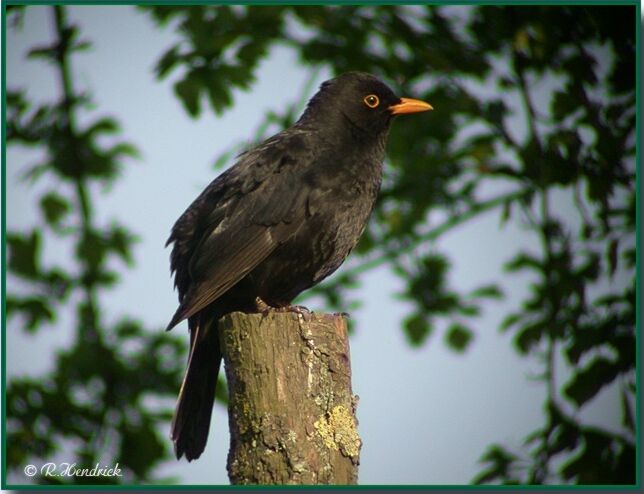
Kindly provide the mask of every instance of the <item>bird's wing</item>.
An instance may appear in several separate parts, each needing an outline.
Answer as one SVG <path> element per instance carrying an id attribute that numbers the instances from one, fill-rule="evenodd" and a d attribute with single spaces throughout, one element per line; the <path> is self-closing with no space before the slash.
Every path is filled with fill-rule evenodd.
<path id="1" fill-rule="evenodd" d="M 188 268 L 192 254 L 207 230 L 214 228 L 224 219 L 232 194 L 237 190 L 234 166 L 212 181 L 192 203 L 173 225 L 170 236 L 165 245 L 174 244 L 170 258 L 170 264 L 171 272 L 175 274 L 175 285 L 179 293 L 179 298 L 181 302 L 191 286 L 190 272 Z"/>
<path id="2" fill-rule="evenodd" d="M 217 211 L 207 213 L 212 217 L 217 217 L 217 222 L 204 229 L 197 243 L 192 246 L 188 265 L 177 266 L 177 277 L 190 280 L 180 305 L 168 328 L 198 312 L 221 296 L 250 272 L 299 229 L 306 218 L 306 206 L 307 188 L 297 179 L 307 158 L 299 146 L 291 146 L 288 140 L 278 142 L 269 148 L 261 147 L 246 155 L 231 171 L 229 185 L 234 185 L 235 192 L 217 204 L 211 204 Z"/>
<path id="3" fill-rule="evenodd" d="M 260 226 L 253 228 L 247 228 L 236 237 L 226 238 L 221 234 L 213 235 L 202 244 L 200 249 L 195 253 L 197 261 L 191 271 L 195 273 L 195 278 L 182 303 L 172 325 L 200 311 L 218 298 L 244 277 L 255 267 L 265 259 L 278 245 L 273 236 L 270 229 Z M 203 271 L 198 270 L 201 266 L 205 267 Z"/>

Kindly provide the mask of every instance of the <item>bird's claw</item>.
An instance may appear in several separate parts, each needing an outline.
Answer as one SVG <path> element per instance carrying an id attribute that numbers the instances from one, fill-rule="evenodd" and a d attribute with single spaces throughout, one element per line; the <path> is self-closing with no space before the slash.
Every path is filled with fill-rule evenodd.
<path id="1" fill-rule="evenodd" d="M 288 312 L 295 313 L 302 316 L 307 319 L 314 313 L 305 306 L 297 305 L 287 305 L 278 307 L 274 307 L 270 305 L 263 300 L 258 296 L 255 301 L 256 307 L 257 312 L 262 314 L 264 317 L 273 312 L 279 312 L 284 313 Z"/>
<path id="2" fill-rule="evenodd" d="M 276 311 L 281 312 L 287 312 L 294 313 L 302 317 L 306 321 L 310 321 L 313 312 L 304 306 L 296 305 L 288 305 L 283 307 L 277 308 Z"/>
<path id="3" fill-rule="evenodd" d="M 309 316 L 313 313 L 311 310 L 304 306 L 298 305 L 290 305 L 278 309 L 276 310 L 283 312 L 291 312 L 299 314 L 304 316 L 305 315 L 309 315 Z"/>

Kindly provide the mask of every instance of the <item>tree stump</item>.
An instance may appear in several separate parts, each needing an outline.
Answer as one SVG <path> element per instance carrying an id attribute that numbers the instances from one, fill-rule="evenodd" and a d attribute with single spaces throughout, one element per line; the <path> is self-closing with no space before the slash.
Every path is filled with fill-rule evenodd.
<path id="1" fill-rule="evenodd" d="M 343 315 L 309 314 L 271 311 L 265 314 L 232 313 L 222 318 L 219 324 L 221 347 L 224 359 L 229 392 L 229 421 L 231 441 L 227 467 L 231 484 L 356 484 L 361 442 L 358 434 L 355 413 L 358 398 L 352 394 L 349 348 L 346 321 Z"/>

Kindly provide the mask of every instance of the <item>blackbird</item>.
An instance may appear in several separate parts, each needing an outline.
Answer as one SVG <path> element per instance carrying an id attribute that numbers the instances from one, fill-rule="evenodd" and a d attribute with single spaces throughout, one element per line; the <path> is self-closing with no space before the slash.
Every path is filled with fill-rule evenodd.
<path id="1" fill-rule="evenodd" d="M 379 191 L 388 130 L 394 115 L 432 110 L 431 106 L 423 101 L 398 97 L 387 85 L 368 73 L 349 72 L 323 83 L 300 118 L 294 125 L 239 156 L 236 163 L 207 186 L 175 223 L 166 245 L 172 244 L 171 263 L 180 304 L 167 329 L 188 318 L 191 349 L 172 424 L 171 436 L 178 460 L 184 454 L 189 461 L 200 457 L 207 441 L 221 357 L 216 322 L 225 314 L 235 311 L 257 312 L 274 308 L 289 309 L 290 303 L 298 294 L 320 282 L 338 268 L 356 244 L 364 230 Z"/>

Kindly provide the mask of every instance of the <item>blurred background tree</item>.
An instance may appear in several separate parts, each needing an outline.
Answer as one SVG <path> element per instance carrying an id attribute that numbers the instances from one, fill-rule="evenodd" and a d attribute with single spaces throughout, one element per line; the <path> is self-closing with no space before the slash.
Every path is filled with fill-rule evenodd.
<path id="1" fill-rule="evenodd" d="M 188 6 L 140 7 L 159 28 L 176 30 L 178 41 L 160 54 L 154 70 L 161 81 L 179 72 L 174 89 L 186 112 L 195 119 L 210 111 L 220 114 L 233 106 L 233 90 L 251 89 L 258 66 L 275 43 L 290 48 L 312 72 L 310 82 L 287 110 L 270 112 L 254 134 L 257 141 L 290 124 L 300 113 L 320 69 L 369 71 L 390 82 L 398 93 L 426 99 L 440 112 L 440 118 L 418 119 L 411 125 L 393 127 L 381 196 L 364 239 L 338 274 L 308 294 L 323 299 L 328 310 L 347 310 L 360 302 L 357 288 L 366 272 L 385 265 L 404 283 L 400 297 L 413 309 L 400 324 L 411 346 L 423 346 L 439 330 L 451 350 L 464 353 L 475 340 L 477 319 L 484 307 L 503 297 L 502 279 L 531 272 L 530 295 L 506 317 L 499 330 L 512 334 L 516 353 L 534 361 L 546 390 L 542 421 L 517 449 L 497 442 L 482 453 L 482 470 L 473 483 L 549 483 L 626 484 L 635 482 L 635 271 L 636 267 L 635 60 L 636 6 L 586 7 L 544 6 L 499 7 L 371 6 Z M 133 155 L 133 146 L 100 138 L 119 131 L 115 120 L 102 118 L 81 127 L 74 116 L 88 105 L 89 95 L 74 92 L 72 54 L 89 46 L 66 20 L 63 7 L 52 8 L 57 38 L 51 46 L 34 47 L 29 56 L 50 60 L 60 82 L 60 101 L 35 106 L 18 87 L 7 90 L 7 143 L 46 148 L 47 160 L 23 173 L 31 181 L 55 176 L 54 187 L 41 196 L 42 223 L 9 233 L 7 315 L 32 333 L 68 312 L 76 312 L 75 344 L 58 355 L 55 373 L 38 379 L 12 378 L 7 385 L 8 467 L 19 470 L 31 458 L 47 458 L 67 440 L 82 465 L 113 458 L 126 468 L 126 481 L 156 481 L 152 469 L 169 454 L 169 441 L 159 436 L 158 423 L 168 420 L 170 409 L 156 409 L 143 400 L 146 394 L 173 396 L 184 361 L 184 338 L 169 337 L 130 318 L 111 326 L 104 322 L 97 294 L 119 282 L 109 266 L 113 257 L 131 263 L 132 234 L 116 224 L 98 225 L 92 215 L 94 185 L 116 180 L 125 155 Z M 465 228 L 493 209 L 500 211 L 505 224 L 517 223 L 535 240 L 530 250 L 516 252 L 495 282 L 463 293 L 449 286 L 450 254 L 439 250 L 438 240 L 456 227 Z M 585 424 L 579 414 L 608 386 L 618 387 L 622 421 L 619 431 Z M 45 268 L 40 260 L 44 233 L 72 247 L 77 269 Z M 215 160 L 217 168 L 230 163 L 247 142 L 235 144 Z M 8 12 L 9 24 L 20 23 L 21 9 Z M 504 243 L 502 228 L 493 234 Z"/>
<path id="2" fill-rule="evenodd" d="M 43 59 L 51 64 L 59 89 L 58 100 L 36 105 L 28 100 L 23 90 L 7 89 L 7 144 L 39 147 L 45 151 L 43 161 L 23 171 L 24 180 L 46 182 L 46 187 L 39 201 L 41 220 L 38 225 L 25 225 L 25 231 L 7 231 L 9 286 L 6 299 L 7 318 L 20 318 L 24 331 L 37 333 L 44 325 L 72 315 L 75 332 L 73 344 L 55 356 L 55 372 L 44 376 L 11 378 L 7 386 L 7 465 L 9 469 L 22 468 L 35 458 L 51 460 L 61 450 L 73 451 L 73 457 L 64 459 L 80 468 L 120 464 L 123 477 L 47 477 L 38 479 L 44 482 L 114 483 L 120 480 L 131 483 L 152 480 L 150 473 L 159 462 L 170 454 L 170 443 L 160 433 L 159 422 L 170 420 L 171 410 L 155 410 L 143 405 L 146 394 L 174 396 L 180 383 L 186 344 L 161 330 L 146 331 L 141 321 L 128 317 L 112 324 L 106 323 L 98 295 L 118 283 L 118 276 L 110 265 L 115 258 L 132 265 L 131 247 L 136 237 L 115 220 L 107 225 L 99 224 L 94 216 L 96 186 L 107 186 L 116 179 L 127 156 L 136 156 L 136 149 L 129 143 L 112 139 L 113 143 L 105 144 L 105 137 L 119 134 L 119 123 L 111 117 L 94 118 L 84 125 L 79 124 L 79 115 L 91 107 L 91 95 L 74 90 L 73 53 L 90 48 L 77 27 L 67 22 L 64 6 L 50 7 L 56 39 L 50 45 L 33 47 L 27 57 Z M 45 242 L 45 234 L 51 234 L 51 241 L 64 243 L 75 263 L 68 268 L 43 265 L 43 252 L 52 247 Z M 15 21 L 20 13 L 9 11 Z"/>

